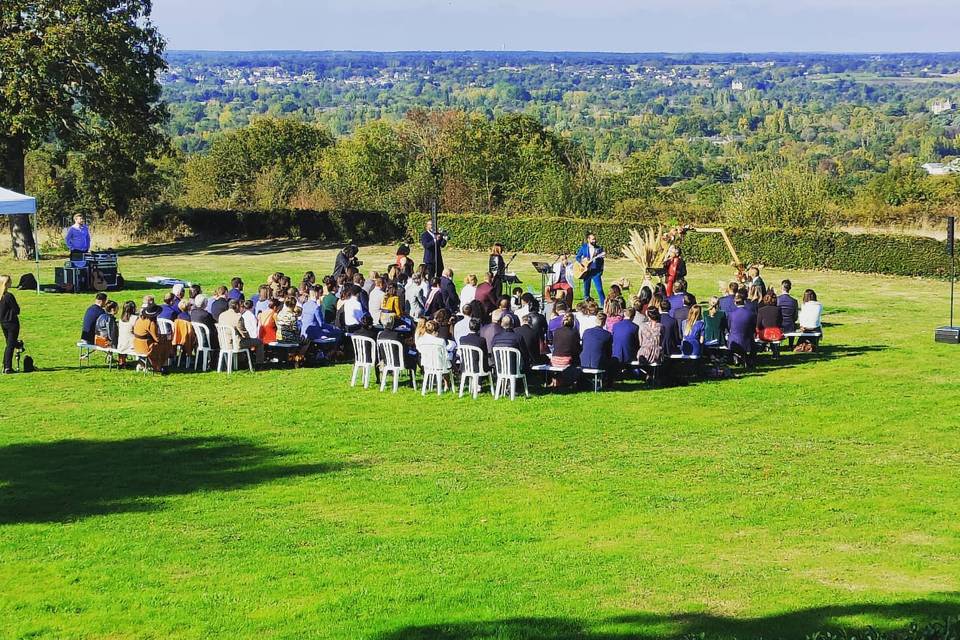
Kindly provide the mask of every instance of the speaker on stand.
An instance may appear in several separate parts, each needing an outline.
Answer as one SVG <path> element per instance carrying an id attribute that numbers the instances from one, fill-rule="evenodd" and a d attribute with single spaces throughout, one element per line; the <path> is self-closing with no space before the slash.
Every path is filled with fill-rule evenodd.
<path id="1" fill-rule="evenodd" d="M 937 342 L 952 344 L 960 344 L 960 327 L 955 326 L 954 321 L 954 295 L 956 275 L 956 261 L 955 234 L 956 216 L 948 216 L 947 224 L 946 250 L 951 262 L 950 293 L 950 322 L 949 326 L 940 327 L 936 329 L 935 338 Z"/>

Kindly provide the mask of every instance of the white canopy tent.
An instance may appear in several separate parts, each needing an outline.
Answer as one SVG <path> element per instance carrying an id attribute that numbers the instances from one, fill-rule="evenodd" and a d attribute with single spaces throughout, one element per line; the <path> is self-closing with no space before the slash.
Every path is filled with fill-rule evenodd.
<path id="1" fill-rule="evenodd" d="M 37 237 L 36 204 L 36 198 L 25 195 L 0 187 L 0 216 L 29 215 L 34 217 L 33 223 L 36 265 L 37 294 L 40 292 L 40 265 L 39 242 Z"/>

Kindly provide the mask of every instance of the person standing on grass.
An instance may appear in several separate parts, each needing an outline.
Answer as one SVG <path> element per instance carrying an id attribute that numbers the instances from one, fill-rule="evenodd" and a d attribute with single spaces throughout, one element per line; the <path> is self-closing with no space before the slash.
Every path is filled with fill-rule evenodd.
<path id="1" fill-rule="evenodd" d="M 19 320 L 20 308 L 14 296 L 10 291 L 12 280 L 11 275 L 0 275 L 0 329 L 4 335 L 5 343 L 2 365 L 4 374 L 13 373 L 12 362 L 14 352 L 19 339 L 20 325 Z"/>
<path id="2" fill-rule="evenodd" d="M 82 214 L 76 214 L 74 217 L 74 224 L 67 229 L 65 236 L 65 243 L 69 251 L 73 252 L 86 253 L 90 250 L 91 242 L 91 237 L 89 229 Z"/>

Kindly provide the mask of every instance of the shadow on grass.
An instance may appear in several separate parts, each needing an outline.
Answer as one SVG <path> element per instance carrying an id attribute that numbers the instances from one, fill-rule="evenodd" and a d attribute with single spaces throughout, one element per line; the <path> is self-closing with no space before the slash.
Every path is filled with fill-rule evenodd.
<path id="1" fill-rule="evenodd" d="M 891 604 L 860 604 L 817 607 L 759 618 L 737 618 L 706 614 L 677 614 L 673 615 L 631 614 L 590 623 L 568 618 L 515 618 L 492 621 L 460 622 L 406 627 L 376 636 L 377 640 L 477 640 L 491 638 L 502 640 L 556 640 L 576 638 L 591 640 L 639 640 L 668 637 L 731 638 L 742 640 L 758 638 L 804 638 L 820 632 L 849 635 L 866 631 L 871 626 L 854 618 L 868 617 L 873 625 L 884 631 L 904 630 L 911 624 L 935 623 L 960 615 L 960 602 L 954 594 L 947 594 L 941 599 L 920 599 Z M 942 627 L 922 636 L 926 638 L 957 638 L 957 631 Z"/>
<path id="2" fill-rule="evenodd" d="M 59 522 L 119 512 L 151 511 L 160 508 L 164 497 L 203 491 L 233 490 L 281 479 L 337 472 L 356 465 L 339 462 L 292 465 L 277 461 L 289 452 L 272 449 L 243 440 L 219 437 L 178 438 L 174 437 L 143 437 L 123 440 L 63 440 L 47 443 L 14 444 L 0 448 L 0 524 Z"/>
<path id="3" fill-rule="evenodd" d="M 345 244 L 340 242 L 335 243 L 323 240 L 279 238 L 260 240 L 205 240 L 192 238 L 190 239 L 161 244 L 137 245 L 125 248 L 119 251 L 120 256 L 149 258 L 154 257 L 164 257 L 197 254 L 217 256 L 240 255 L 248 256 L 259 255 L 275 255 L 286 252 L 339 249 Z"/>

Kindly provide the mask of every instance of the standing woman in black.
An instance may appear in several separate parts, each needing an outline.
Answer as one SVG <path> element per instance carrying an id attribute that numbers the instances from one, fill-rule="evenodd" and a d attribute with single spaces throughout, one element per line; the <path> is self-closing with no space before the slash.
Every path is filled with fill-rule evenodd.
<path id="1" fill-rule="evenodd" d="M 12 280 L 10 275 L 0 275 L 0 326 L 6 342 L 2 365 L 4 374 L 13 373 L 12 363 L 14 350 L 18 341 L 20 328 L 19 319 L 20 309 L 14 296 L 10 291 Z"/>

